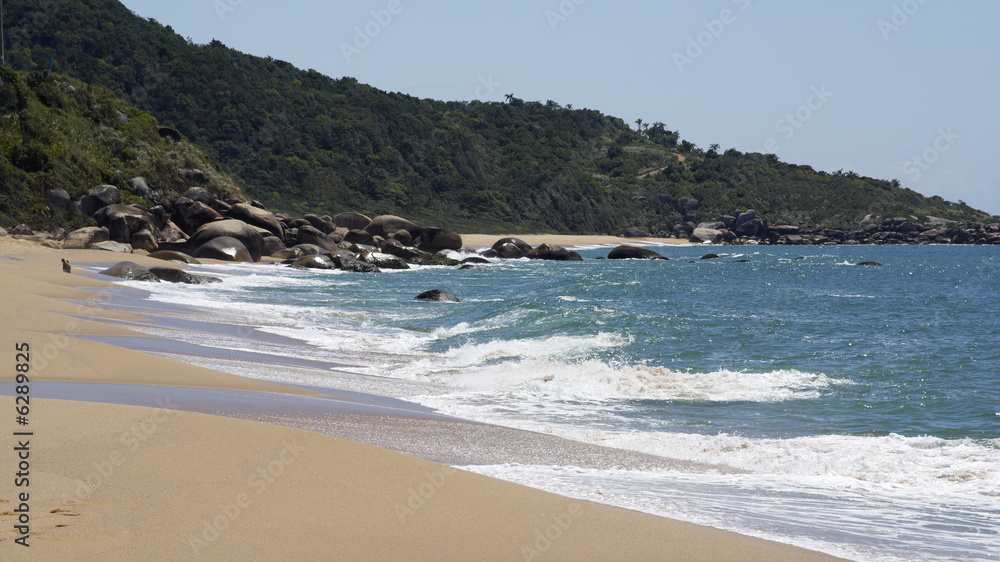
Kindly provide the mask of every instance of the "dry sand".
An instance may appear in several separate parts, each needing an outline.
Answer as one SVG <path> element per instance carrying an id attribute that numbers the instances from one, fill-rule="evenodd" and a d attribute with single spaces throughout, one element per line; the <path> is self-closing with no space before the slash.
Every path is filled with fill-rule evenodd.
<path id="1" fill-rule="evenodd" d="M 0 560 L 28 560 L 331 559 L 818 560 L 830 558 L 805 550 L 723 531 L 554 495 L 447 467 L 394 452 L 309 431 L 214 416 L 161 409 L 52 400 L 33 395 L 28 426 L 15 425 L 14 398 L 0 397 L 6 438 L 0 460 Z M 66 315 L 125 317 L 93 306 L 85 309 L 62 300 L 94 299 L 97 294 L 80 288 L 103 286 L 101 282 L 62 273 L 58 260 L 110 262 L 123 258 L 140 263 L 164 263 L 141 256 L 122 256 L 101 252 L 55 250 L 0 238 L 0 257 L 20 257 L 23 261 L 0 260 L 0 352 L 5 380 L 12 380 L 17 341 L 32 345 L 32 380 L 64 380 L 299 392 L 291 387 L 247 379 L 72 337 L 79 334 L 116 334 L 125 329 Z M 30 429 L 29 486 L 15 487 L 17 430 Z M 29 492 L 30 548 L 14 544 L 19 493 Z"/>

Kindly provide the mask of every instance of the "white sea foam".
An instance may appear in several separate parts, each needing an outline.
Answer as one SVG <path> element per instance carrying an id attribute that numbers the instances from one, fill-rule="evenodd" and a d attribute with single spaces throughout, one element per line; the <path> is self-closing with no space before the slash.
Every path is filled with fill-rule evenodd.
<path id="1" fill-rule="evenodd" d="M 617 365 L 595 359 L 576 361 L 557 358 L 554 348 L 571 357 L 583 350 L 615 347 L 622 344 L 619 336 L 604 335 L 591 338 L 550 338 L 542 340 L 500 341 L 465 346 L 449 351 L 440 371 L 433 371 L 435 359 L 429 358 L 427 363 L 413 366 L 410 376 L 418 373 L 455 389 L 456 393 L 468 392 L 484 398 L 495 392 L 503 392 L 508 399 L 529 400 L 585 400 L 598 402 L 627 399 L 653 400 L 778 402 L 786 400 L 815 398 L 833 385 L 850 384 L 847 380 L 793 370 L 781 370 L 759 373 L 724 370 L 707 373 L 676 371 L 662 367 L 639 365 Z M 497 359 L 507 359 L 493 364 L 487 362 Z"/>
<path id="2" fill-rule="evenodd" d="M 564 495 L 717 527 L 861 561 L 944 560 L 954 559 L 991 560 L 997 545 L 997 513 L 952 503 L 950 498 L 928 495 L 920 500 L 900 499 L 891 494 L 860 493 L 852 490 L 831 490 L 824 485 L 801 484 L 766 475 L 689 474 L 673 471 L 638 471 L 582 469 L 577 467 L 495 465 L 462 467 L 471 471 Z"/>

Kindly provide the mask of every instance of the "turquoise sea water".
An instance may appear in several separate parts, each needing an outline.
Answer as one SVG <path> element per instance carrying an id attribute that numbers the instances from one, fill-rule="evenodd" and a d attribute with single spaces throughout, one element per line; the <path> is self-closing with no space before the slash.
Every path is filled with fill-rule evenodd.
<path id="1" fill-rule="evenodd" d="M 585 262 L 498 261 L 477 272 L 435 268 L 367 275 L 295 270 L 264 266 L 212 266 L 226 282 L 204 287 L 157 286 L 154 298 L 240 314 L 271 332 L 303 340 L 310 356 L 355 364 L 354 372 L 426 383 L 427 394 L 406 397 L 454 415 L 660 455 L 731 467 L 739 472 L 649 472 L 509 465 L 468 467 L 475 471 L 561 493 L 753 534 L 859 559 L 1000 559 L 1000 250 L 994 247 L 946 246 L 858 246 L 854 247 L 657 247 L 670 261 L 606 261 L 607 248 L 581 249 Z M 444 289 L 461 297 L 462 303 L 421 303 L 412 297 L 428 289 Z M 722 255 L 718 260 L 699 260 L 708 250 Z M 852 265 L 870 259 L 882 266 Z"/>

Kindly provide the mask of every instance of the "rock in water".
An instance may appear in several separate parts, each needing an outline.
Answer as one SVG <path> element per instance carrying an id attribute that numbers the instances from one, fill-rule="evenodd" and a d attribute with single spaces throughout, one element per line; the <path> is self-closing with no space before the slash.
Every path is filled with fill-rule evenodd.
<path id="1" fill-rule="evenodd" d="M 118 263 L 110 268 L 100 272 L 100 274 L 116 277 L 128 280 L 160 282 L 159 278 L 147 269 L 133 262 L 124 261 Z"/>
<path id="2" fill-rule="evenodd" d="M 424 228 L 421 234 L 420 247 L 431 252 L 442 250 L 460 250 L 464 244 L 459 234 L 435 227 Z"/>
<path id="3" fill-rule="evenodd" d="M 519 238 L 511 237 L 507 237 L 496 241 L 491 248 L 495 252 L 497 257 L 511 259 L 522 258 L 534 248 Z"/>
<path id="4" fill-rule="evenodd" d="M 578 253 L 556 245 L 544 244 L 527 253 L 526 257 L 530 259 L 536 259 L 558 261 L 583 261 L 582 256 Z"/>
<path id="5" fill-rule="evenodd" d="M 607 257 L 609 259 L 651 259 L 664 260 L 668 259 L 654 251 L 648 249 L 630 245 L 620 245 L 612 250 Z"/>
<path id="6" fill-rule="evenodd" d="M 460 299 L 454 295 L 445 291 L 439 290 L 429 290 L 415 297 L 415 300 L 438 302 L 460 302 Z"/>
<path id="7" fill-rule="evenodd" d="M 337 256 L 332 259 L 333 265 L 338 269 L 344 271 L 360 273 L 379 273 L 381 270 L 373 264 L 343 256 Z"/>
<path id="8" fill-rule="evenodd" d="M 324 255 L 313 254 L 297 258 L 291 265 L 291 267 L 301 269 L 333 269 L 333 262 L 328 256 Z"/>
<path id="9" fill-rule="evenodd" d="M 221 282 L 221 279 L 207 276 L 195 275 L 179 269 L 164 267 L 153 267 L 147 270 L 162 281 L 173 283 L 196 284 L 204 284 Z"/>

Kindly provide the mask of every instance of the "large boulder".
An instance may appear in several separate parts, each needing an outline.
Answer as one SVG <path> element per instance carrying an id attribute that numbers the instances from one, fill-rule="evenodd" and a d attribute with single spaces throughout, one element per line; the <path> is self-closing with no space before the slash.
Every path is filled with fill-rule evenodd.
<path id="1" fill-rule="evenodd" d="M 394 240 L 399 242 L 405 246 L 413 246 L 413 237 L 408 231 L 404 230 L 398 230 L 390 235 L 389 239 Z"/>
<path id="2" fill-rule="evenodd" d="M 335 224 L 320 217 L 314 214 L 305 214 L 303 217 L 310 225 L 328 235 L 333 232 L 336 228 Z"/>
<path id="3" fill-rule="evenodd" d="M 186 233 L 193 233 L 206 224 L 222 219 L 222 215 L 206 203 L 199 201 L 193 201 L 189 199 L 184 199 L 176 204 L 174 208 L 173 220 Z"/>
<path id="4" fill-rule="evenodd" d="M 333 263 L 330 257 L 326 255 L 320 255 L 309 255 L 298 258 L 291 264 L 291 267 L 299 269 L 321 269 L 326 270 L 333 269 Z"/>
<path id="5" fill-rule="evenodd" d="M 285 249 L 285 244 L 280 238 L 273 236 L 264 236 L 262 240 L 261 253 L 262 256 L 271 256 Z"/>
<path id="6" fill-rule="evenodd" d="M 270 257 L 281 260 L 286 260 L 290 259 L 294 260 L 299 258 L 304 255 L 301 249 L 296 248 L 285 248 L 271 254 L 270 253 Z"/>
<path id="7" fill-rule="evenodd" d="M 349 230 L 353 230 L 358 229 L 362 230 L 368 227 L 372 223 L 372 219 L 362 214 L 354 212 L 343 212 L 333 217 L 333 224 L 338 227 L 345 228 Z"/>
<path id="8" fill-rule="evenodd" d="M 497 257 L 511 259 L 515 259 L 524 257 L 534 248 L 519 238 L 511 237 L 507 237 L 496 241 L 491 248 L 496 253 Z"/>
<path id="9" fill-rule="evenodd" d="M 60 188 L 56 188 L 49 191 L 49 200 L 51 205 L 56 208 L 60 208 L 64 209 L 69 207 L 72 203 L 72 201 L 67 191 Z"/>
<path id="10" fill-rule="evenodd" d="M 128 182 L 133 194 L 138 197 L 145 199 L 152 199 L 153 194 L 152 190 L 148 185 L 144 177 L 132 177 Z"/>
<path id="11" fill-rule="evenodd" d="M 94 243 L 89 245 L 88 249 L 98 250 L 119 253 L 132 253 L 133 248 L 128 244 L 108 240 L 108 241 Z"/>
<path id="12" fill-rule="evenodd" d="M 336 251 L 339 247 L 334 239 L 321 231 L 311 226 L 301 226 L 298 230 L 298 242 L 301 244 L 309 244 L 318 246 L 329 252 Z"/>
<path id="13" fill-rule="evenodd" d="M 754 218 L 741 223 L 737 219 L 738 226 L 736 226 L 733 232 L 738 236 L 749 237 L 761 236 L 766 235 L 767 229 L 763 220 L 759 218 Z M 740 216 L 741 219 L 745 214 Z"/>
<path id="14" fill-rule="evenodd" d="M 380 236 L 385 239 L 391 234 L 399 230 L 405 230 L 415 237 L 420 235 L 421 228 L 412 222 L 397 216 L 391 215 L 382 215 L 374 218 L 364 229 L 374 236 Z"/>
<path id="15" fill-rule="evenodd" d="M 557 245 L 543 244 L 526 254 L 529 259 L 534 259 L 558 261 L 583 261 L 582 256 L 578 253 L 567 249 Z"/>
<path id="16" fill-rule="evenodd" d="M 159 282 L 159 279 L 147 269 L 135 263 L 127 261 L 123 261 L 103 271 L 99 272 L 101 274 L 128 280 L 146 281 Z"/>
<path id="17" fill-rule="evenodd" d="M 429 227 L 422 230 L 420 240 L 420 247 L 429 251 L 434 252 L 442 250 L 460 250 L 464 244 L 459 234 L 435 227 Z"/>
<path id="18" fill-rule="evenodd" d="M 110 241 L 110 235 L 108 229 L 103 227 L 85 227 L 74 231 L 69 234 L 63 243 L 63 249 L 86 249 L 92 244 Z"/>
<path id="19" fill-rule="evenodd" d="M 181 169 L 180 172 L 182 177 L 190 184 L 205 184 L 207 177 L 204 172 L 198 169 Z"/>
<path id="20" fill-rule="evenodd" d="M 159 237 L 158 242 L 175 243 L 185 242 L 188 238 L 181 228 L 172 221 L 167 221 L 165 226 L 159 229 Z"/>
<path id="21" fill-rule="evenodd" d="M 90 189 L 80 202 L 80 208 L 82 212 L 88 216 L 92 216 L 99 210 L 105 207 L 121 203 L 121 196 L 117 187 L 110 185 L 99 185 Z"/>
<path id="22" fill-rule="evenodd" d="M 272 212 L 244 203 L 231 206 L 227 213 L 228 217 L 234 219 L 241 220 L 245 223 L 265 229 L 283 241 L 285 237 L 283 227 Z"/>
<path id="23" fill-rule="evenodd" d="M 630 245 L 620 245 L 612 250 L 607 257 L 609 259 L 647 259 L 666 260 L 668 259 L 654 251 L 648 249 Z"/>
<path id="24" fill-rule="evenodd" d="M 362 244 L 375 247 L 376 243 L 374 236 L 366 231 L 364 230 L 356 229 L 348 231 L 343 238 L 344 242 L 351 244 Z"/>
<path id="25" fill-rule="evenodd" d="M 183 197 L 196 201 L 199 201 L 213 207 L 217 198 L 214 194 L 201 187 L 192 187 L 183 194 Z M 187 170 L 194 172 L 201 172 L 197 170 Z"/>
<path id="26" fill-rule="evenodd" d="M 97 221 L 98 225 L 107 228 L 112 240 L 124 243 L 129 243 L 136 246 L 132 241 L 132 236 L 141 231 L 148 231 L 154 247 L 156 238 L 154 233 L 156 229 L 151 216 L 144 210 L 134 206 L 117 204 L 104 207 L 93 214 L 93 218 Z"/>
<path id="27" fill-rule="evenodd" d="M 291 248 L 298 251 L 303 255 L 312 255 L 319 254 L 330 253 L 330 251 L 323 248 L 314 244 L 299 244 Z"/>
<path id="28" fill-rule="evenodd" d="M 250 256 L 252 261 L 256 262 L 260 260 L 262 243 L 263 238 L 257 229 L 240 220 L 228 219 L 205 224 L 194 233 L 188 241 L 188 245 L 193 248 L 199 248 L 206 243 L 216 238 L 223 237 L 233 238 L 240 241 Z M 194 257 L 201 257 L 194 253 Z"/>
<path id="29" fill-rule="evenodd" d="M 134 249 L 143 250 L 150 252 L 155 252 L 158 248 L 156 237 L 149 229 L 144 229 L 134 233 L 130 237 L 129 242 Z"/>
<path id="30" fill-rule="evenodd" d="M 442 290 L 431 290 L 422 293 L 415 297 L 416 300 L 435 302 L 460 302 L 460 300 L 457 296 Z"/>
<path id="31" fill-rule="evenodd" d="M 800 227 L 786 224 L 779 224 L 772 226 L 768 227 L 768 232 L 773 232 L 778 234 L 779 236 L 783 235 L 800 234 Z"/>
<path id="32" fill-rule="evenodd" d="M 381 271 L 376 265 L 344 256 L 336 256 L 331 259 L 337 269 L 350 272 L 367 273 L 377 273 Z"/>
<path id="33" fill-rule="evenodd" d="M 624 231 L 622 236 L 626 238 L 645 238 L 650 236 L 650 233 L 644 231 L 636 227 L 629 227 Z"/>
<path id="34" fill-rule="evenodd" d="M 407 246 L 395 239 L 391 239 L 382 244 L 380 252 L 401 258 L 405 260 L 410 260 L 419 258 L 425 255 L 426 253 L 414 247 Z"/>
<path id="35" fill-rule="evenodd" d="M 734 230 L 739 228 L 740 226 L 757 218 L 754 210 L 750 209 L 745 212 L 739 213 L 736 217 L 735 222 L 733 226 Z"/>
<path id="36" fill-rule="evenodd" d="M 196 265 L 201 264 L 198 260 L 187 254 L 180 252 L 163 250 L 165 251 L 158 251 L 150 253 L 148 257 L 164 260 Z"/>
<path id="37" fill-rule="evenodd" d="M 219 236 L 206 241 L 197 248 L 193 253 L 194 258 L 207 259 L 214 259 L 224 261 L 249 262 L 256 261 L 241 240 L 228 236 Z"/>
<path id="38" fill-rule="evenodd" d="M 381 269 L 400 270 L 407 270 L 411 268 L 404 259 L 400 257 L 380 252 L 374 252 L 366 255 L 364 261 L 365 261 L 374 265 Z"/>
<path id="39" fill-rule="evenodd" d="M 715 244 L 721 242 L 723 238 L 723 234 L 720 230 L 700 228 L 695 228 L 688 240 L 693 243 L 710 243 Z"/>

